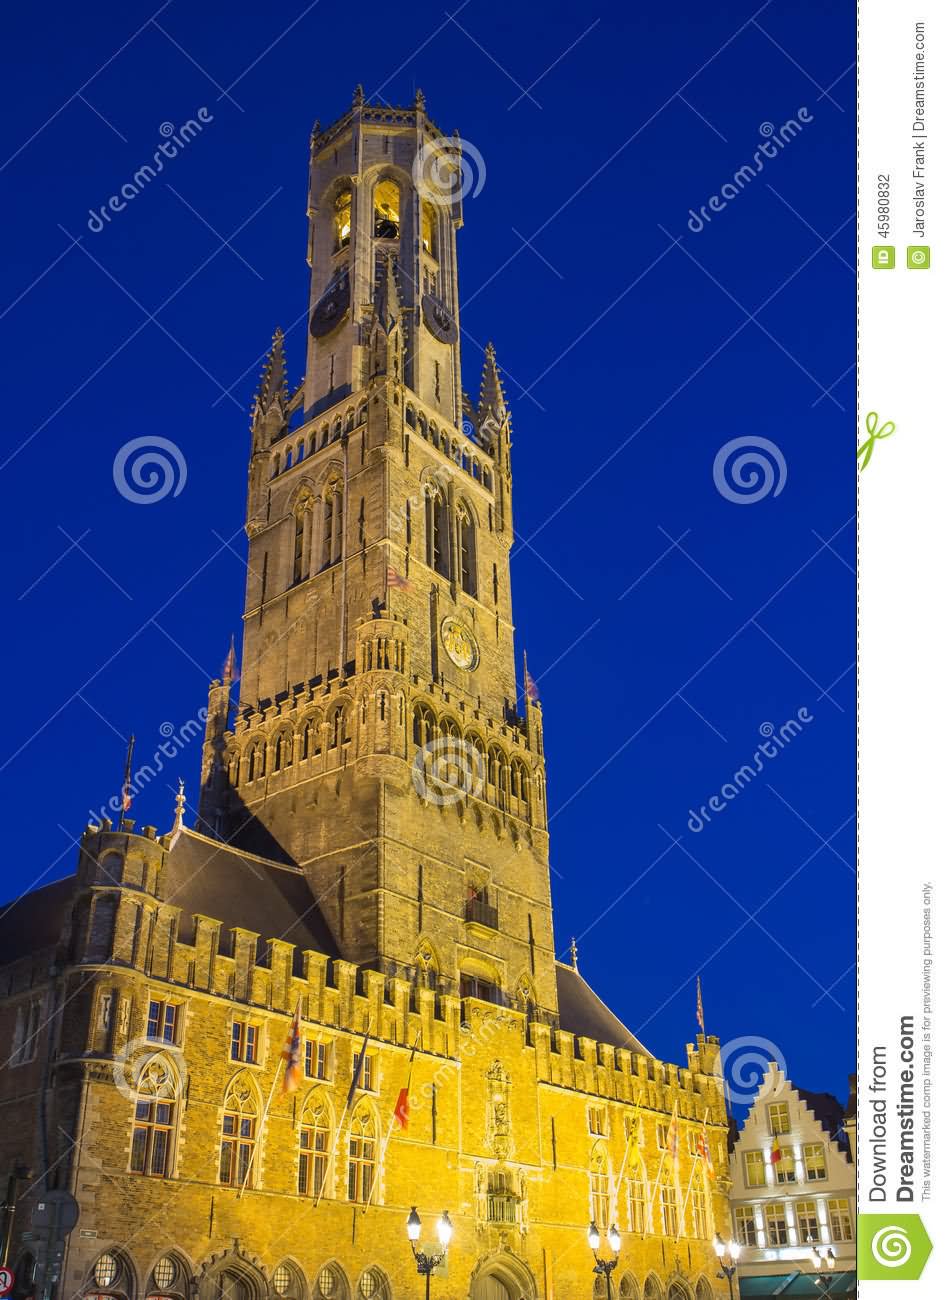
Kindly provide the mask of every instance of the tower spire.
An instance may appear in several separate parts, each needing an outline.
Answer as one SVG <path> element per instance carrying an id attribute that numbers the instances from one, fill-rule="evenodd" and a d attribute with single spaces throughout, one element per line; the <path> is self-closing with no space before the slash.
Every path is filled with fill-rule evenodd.
<path id="1" fill-rule="evenodd" d="M 486 344 L 481 382 L 478 411 L 481 423 L 489 413 L 497 423 L 501 424 L 508 416 L 508 409 L 496 358 L 495 348 L 492 342 Z"/>
<path id="2" fill-rule="evenodd" d="M 284 347 L 284 334 L 278 326 L 273 336 L 272 345 L 262 372 L 259 391 L 257 395 L 256 404 L 258 413 L 264 416 L 270 411 L 274 404 L 279 403 L 282 413 L 288 400 L 288 386 Z"/>

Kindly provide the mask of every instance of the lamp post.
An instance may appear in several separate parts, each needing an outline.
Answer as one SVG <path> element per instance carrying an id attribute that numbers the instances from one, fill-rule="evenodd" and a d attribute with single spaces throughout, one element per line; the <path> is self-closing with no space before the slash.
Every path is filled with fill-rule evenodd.
<path id="1" fill-rule="evenodd" d="M 836 1255 L 832 1247 L 819 1245 L 809 1238 L 808 1243 L 810 1250 L 810 1258 L 816 1272 L 817 1282 L 826 1296 L 830 1290 L 830 1271 L 836 1267 Z"/>
<path id="2" fill-rule="evenodd" d="M 728 1283 L 730 1300 L 734 1300 L 734 1294 L 733 1279 L 737 1270 L 737 1263 L 741 1249 L 739 1243 L 732 1239 L 727 1242 L 717 1233 L 713 1244 L 715 1252 L 720 1261 L 720 1272 L 716 1275 L 720 1278 L 725 1277 Z"/>
<path id="3" fill-rule="evenodd" d="M 453 1233 L 453 1227 L 446 1209 L 437 1222 L 437 1233 L 442 1249 L 438 1254 L 429 1254 L 418 1250 L 416 1244 L 421 1234 L 421 1222 L 416 1206 L 413 1206 L 407 1221 L 407 1234 L 416 1264 L 418 1273 L 425 1277 L 425 1294 L 426 1300 L 430 1299 L 430 1278 L 434 1270 L 441 1265 L 446 1257 L 447 1249 Z"/>
<path id="4" fill-rule="evenodd" d="M 595 1260 L 594 1274 L 605 1276 L 608 1300 L 612 1300 L 612 1289 L 611 1276 L 618 1263 L 618 1255 L 621 1245 L 621 1239 L 614 1223 L 609 1229 L 607 1235 L 607 1241 L 613 1253 L 613 1258 L 606 1260 L 599 1257 L 597 1252 L 601 1241 L 600 1233 L 595 1221 L 593 1219 L 589 1225 L 587 1236 L 589 1245 L 593 1252 Z"/>

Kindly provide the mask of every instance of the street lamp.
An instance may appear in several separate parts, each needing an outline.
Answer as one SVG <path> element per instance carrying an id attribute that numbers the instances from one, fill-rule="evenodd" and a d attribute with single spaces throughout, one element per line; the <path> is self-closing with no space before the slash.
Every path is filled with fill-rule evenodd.
<path id="1" fill-rule="evenodd" d="M 415 1205 L 408 1218 L 406 1228 L 410 1244 L 416 1263 L 418 1273 L 425 1277 L 425 1292 L 426 1300 L 430 1299 L 430 1278 L 434 1270 L 444 1262 L 448 1246 L 453 1234 L 453 1227 L 446 1209 L 437 1222 L 436 1229 L 442 1249 L 438 1254 L 429 1254 L 418 1250 L 416 1244 L 421 1234 L 421 1221 Z"/>
<path id="2" fill-rule="evenodd" d="M 713 1244 L 715 1252 L 720 1261 L 720 1272 L 716 1275 L 720 1278 L 725 1277 L 728 1283 L 730 1300 L 734 1300 L 733 1278 L 737 1270 L 737 1263 L 741 1249 L 739 1243 L 732 1239 L 727 1242 L 717 1233 Z"/>
<path id="3" fill-rule="evenodd" d="M 830 1271 L 836 1267 L 836 1254 L 830 1246 L 825 1247 L 816 1243 L 809 1237 L 807 1243 L 810 1249 L 810 1259 L 816 1271 L 817 1281 L 825 1294 L 830 1290 Z"/>
<path id="4" fill-rule="evenodd" d="M 589 1245 L 593 1252 L 595 1260 L 594 1274 L 605 1276 L 608 1300 L 612 1299 L 612 1290 L 611 1275 L 618 1264 L 618 1255 L 621 1245 L 621 1237 L 613 1223 L 607 1233 L 607 1240 L 613 1254 L 613 1258 L 606 1260 L 599 1258 L 597 1252 L 600 1245 L 601 1237 L 596 1223 L 593 1219 L 589 1225 L 587 1236 Z"/>

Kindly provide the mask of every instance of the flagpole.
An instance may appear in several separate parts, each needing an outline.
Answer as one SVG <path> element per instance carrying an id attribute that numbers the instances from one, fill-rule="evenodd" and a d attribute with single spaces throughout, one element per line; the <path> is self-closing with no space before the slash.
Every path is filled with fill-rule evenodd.
<path id="1" fill-rule="evenodd" d="M 364 1062 L 371 1025 L 365 1032 L 361 1048 L 355 1064 L 352 1081 L 342 1115 L 339 1120 L 336 1129 L 335 1142 L 332 1147 L 337 1146 L 339 1136 L 343 1134 L 347 1117 L 360 1081 L 363 1072 Z M 315 1200 L 313 1208 L 318 1208 L 322 1197 L 329 1167 L 329 1160 L 327 1159 L 318 1194 Z"/>
<path id="2" fill-rule="evenodd" d="M 135 736 L 132 732 L 129 738 L 121 798 L 121 811 L 119 815 L 119 831 L 121 831 L 125 813 L 131 806 L 130 788 L 131 784 L 131 773 L 135 740 Z"/>
<path id="3" fill-rule="evenodd" d="M 388 1146 L 393 1134 L 394 1127 L 398 1118 L 396 1104 L 390 1121 L 388 1130 L 380 1151 L 378 1160 L 375 1165 L 370 1191 L 362 1207 L 362 1214 L 366 1213 L 368 1207 L 371 1202 L 378 1176 L 386 1158 Z M 414 1056 L 421 1037 L 419 1030 L 410 1054 L 407 1089 L 409 1093 Z"/>
<path id="4" fill-rule="evenodd" d="M 262 1114 L 245 1175 L 238 1194 L 237 1199 L 241 1199 L 245 1191 L 254 1166 L 257 1150 L 262 1139 L 265 1125 L 279 1079 L 282 1056 L 280 1055 L 269 1094 Z"/>

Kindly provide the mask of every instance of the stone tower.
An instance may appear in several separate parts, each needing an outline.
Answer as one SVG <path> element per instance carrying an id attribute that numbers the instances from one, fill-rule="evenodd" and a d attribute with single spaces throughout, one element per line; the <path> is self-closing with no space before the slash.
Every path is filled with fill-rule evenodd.
<path id="1" fill-rule="evenodd" d="M 243 849 L 303 867 L 343 959 L 391 974 L 424 965 L 433 988 L 518 1004 L 554 1018 L 558 1012 L 551 915 L 541 710 L 517 688 L 509 565 L 512 532 L 509 412 L 492 346 L 486 349 L 477 401 L 467 398 L 461 384 L 456 235 L 462 223 L 463 172 L 458 140 L 444 137 L 427 115 L 422 94 L 408 110 L 366 105 L 359 87 L 349 113 L 311 139 L 308 256 L 311 274 L 305 377 L 294 392 L 287 382 L 283 335 L 277 330 L 252 411 L 247 516 L 248 568 L 238 700 L 234 660 L 210 690 L 201 810 L 202 827 Z"/>

